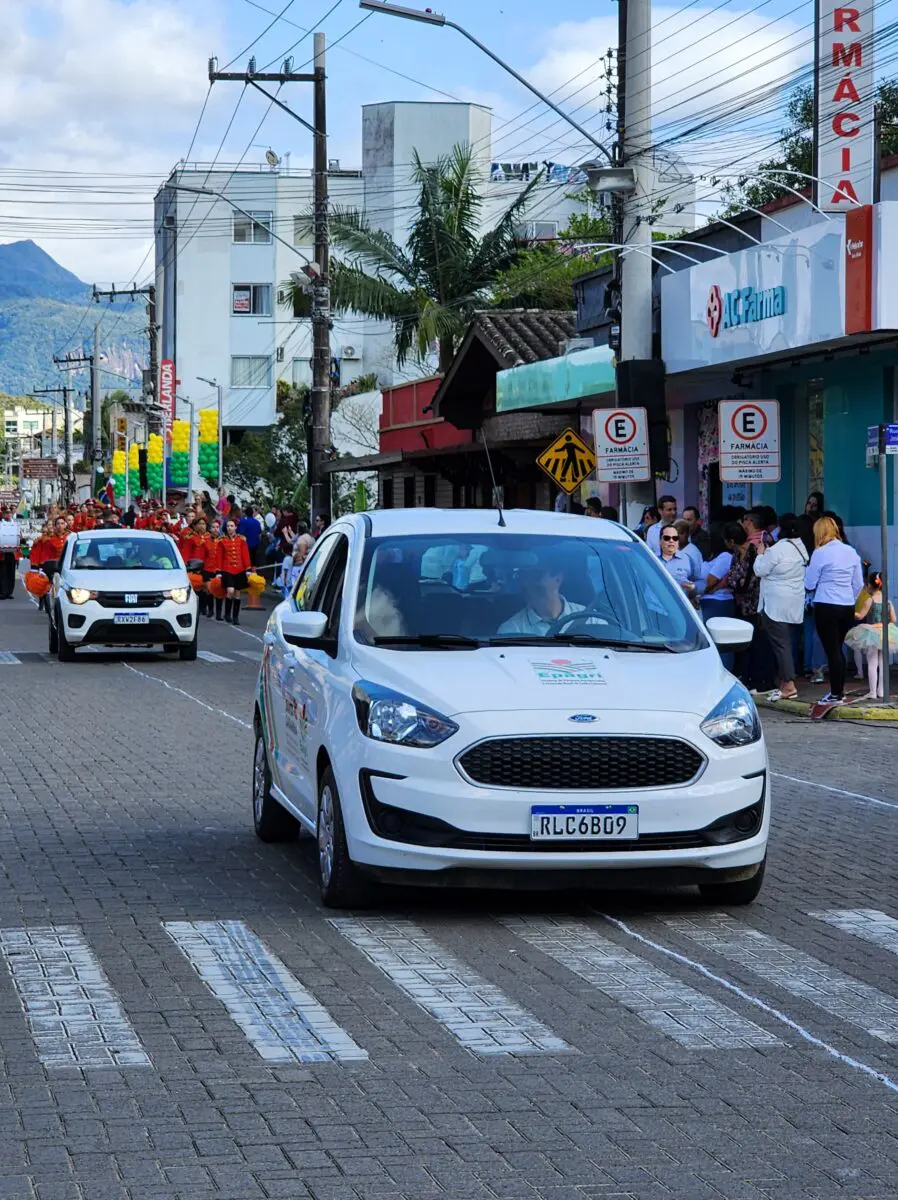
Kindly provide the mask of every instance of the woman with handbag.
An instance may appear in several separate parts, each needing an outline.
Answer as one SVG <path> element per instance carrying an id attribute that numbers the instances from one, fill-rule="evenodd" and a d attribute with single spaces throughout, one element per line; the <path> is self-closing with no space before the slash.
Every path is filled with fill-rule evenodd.
<path id="1" fill-rule="evenodd" d="M 776 686 L 767 698 L 773 701 L 797 698 L 793 652 L 793 629 L 797 630 L 803 622 L 805 595 L 805 572 L 810 559 L 801 539 L 797 516 L 788 512 L 779 518 L 779 539 L 771 546 L 761 543 L 757 548 L 753 571 L 760 581 L 758 615 L 760 628 L 766 635 L 772 649 L 776 666 Z"/>

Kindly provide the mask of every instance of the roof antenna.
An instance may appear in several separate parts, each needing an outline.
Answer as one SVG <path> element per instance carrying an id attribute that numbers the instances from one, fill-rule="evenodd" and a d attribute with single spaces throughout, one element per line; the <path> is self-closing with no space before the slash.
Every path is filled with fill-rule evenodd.
<path id="1" fill-rule="evenodd" d="M 481 437 L 483 442 L 492 483 L 494 502 L 499 515 L 498 524 L 499 527 L 506 527 L 506 522 L 504 517 L 500 500 L 498 488 L 485 433 L 481 426 Z"/>

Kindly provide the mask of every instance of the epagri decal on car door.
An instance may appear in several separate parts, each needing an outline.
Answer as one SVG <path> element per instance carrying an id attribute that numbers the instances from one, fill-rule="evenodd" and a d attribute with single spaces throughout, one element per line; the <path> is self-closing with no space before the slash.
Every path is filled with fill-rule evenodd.
<path id="1" fill-rule="evenodd" d="M 264 839 L 295 836 L 301 826 L 317 838 L 321 897 L 333 907 L 356 904 L 381 882 L 474 886 L 504 885 L 627 886 L 628 882 L 697 885 L 711 903 L 748 903 L 762 884 L 770 818 L 769 775 L 761 727 L 751 695 L 724 667 L 718 650 L 747 646 L 752 626 L 726 617 L 703 622 L 647 546 L 618 524 L 555 513 L 509 511 L 500 526 L 495 511 L 402 510 L 355 514 L 334 522 L 308 559 L 294 595 L 279 606 L 262 672 L 274 672 L 284 717 L 273 753 L 257 738 L 254 795 L 255 828 Z M 279 787 L 264 764 L 290 762 Z"/>

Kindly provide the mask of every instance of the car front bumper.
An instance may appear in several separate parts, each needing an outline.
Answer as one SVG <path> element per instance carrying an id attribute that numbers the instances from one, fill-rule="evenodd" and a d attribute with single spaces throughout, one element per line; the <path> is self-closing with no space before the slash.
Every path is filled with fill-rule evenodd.
<path id="1" fill-rule="evenodd" d="M 116 624 L 114 611 L 92 600 L 80 606 L 63 599 L 60 606 L 66 640 L 73 646 L 98 645 L 149 645 L 169 643 L 190 643 L 196 635 L 197 621 L 197 601 L 192 594 L 186 604 L 178 604 L 170 600 L 146 610 L 149 620 L 146 624 Z"/>

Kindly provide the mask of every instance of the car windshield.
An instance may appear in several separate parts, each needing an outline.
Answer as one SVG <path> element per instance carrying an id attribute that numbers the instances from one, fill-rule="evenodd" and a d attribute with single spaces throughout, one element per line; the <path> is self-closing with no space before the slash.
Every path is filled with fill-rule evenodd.
<path id="1" fill-rule="evenodd" d="M 504 533 L 500 531 L 463 538 L 442 535 L 372 538 L 366 544 L 356 608 L 355 637 L 363 643 L 405 649 L 463 649 L 483 646 L 557 642 L 613 645 L 636 652 L 681 652 L 702 649 L 709 644 L 698 621 L 684 606 L 668 573 L 636 542 L 595 538 Z"/>
<path id="2" fill-rule="evenodd" d="M 135 537 L 124 534 L 120 537 L 101 537 L 79 536 L 74 545 L 70 562 L 73 570 L 172 570 L 180 567 L 177 554 L 170 542 L 163 536 Z"/>

